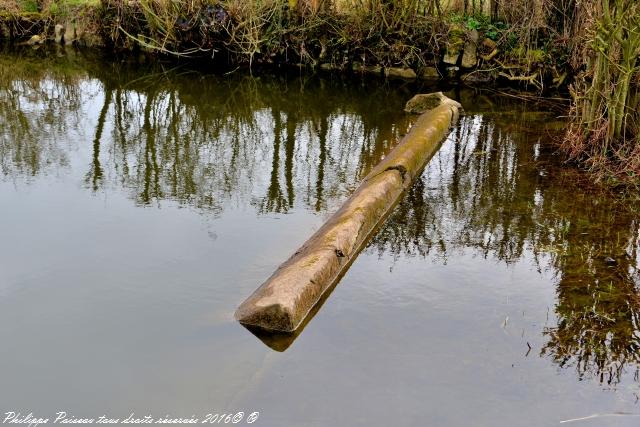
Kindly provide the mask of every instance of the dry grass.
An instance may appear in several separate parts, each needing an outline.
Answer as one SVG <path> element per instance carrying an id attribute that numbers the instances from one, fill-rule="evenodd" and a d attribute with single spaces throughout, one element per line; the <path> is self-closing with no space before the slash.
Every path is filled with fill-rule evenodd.
<path id="1" fill-rule="evenodd" d="M 0 0 L 0 12 L 15 14 L 19 13 L 24 10 L 24 9 L 21 3 L 20 3 L 16 0 Z"/>
<path id="2" fill-rule="evenodd" d="M 636 188 L 640 187 L 640 100 L 640 63 L 637 56 L 640 48 L 640 4 L 618 0 L 600 2 L 586 2 L 582 4 L 581 15 L 584 29 L 574 35 L 580 41 L 575 50 L 575 66 L 583 71 L 578 74 L 572 89 L 574 103 L 572 111 L 573 124 L 567 133 L 561 146 L 571 160 L 581 163 L 594 173 L 599 180 L 606 180 L 614 184 L 624 184 Z"/>
<path id="3" fill-rule="evenodd" d="M 439 50 L 433 38 L 437 20 L 417 6 L 423 2 L 411 0 L 402 8 L 380 2 L 370 2 L 369 8 L 337 12 L 329 3 L 287 2 L 276 0 L 225 0 L 212 5 L 202 0 L 184 2 L 155 0 L 139 0 L 132 2 L 121 0 L 105 0 L 104 4 L 107 11 L 107 22 L 111 23 L 110 36 L 116 45 L 127 47 L 137 45 L 149 50 L 178 55 L 214 55 L 222 50 L 236 62 L 302 62 L 314 65 L 322 61 L 341 66 L 353 61 L 383 65 L 403 65 L 419 66 L 424 63 L 425 55 Z M 431 44 L 433 49 L 425 49 Z"/>

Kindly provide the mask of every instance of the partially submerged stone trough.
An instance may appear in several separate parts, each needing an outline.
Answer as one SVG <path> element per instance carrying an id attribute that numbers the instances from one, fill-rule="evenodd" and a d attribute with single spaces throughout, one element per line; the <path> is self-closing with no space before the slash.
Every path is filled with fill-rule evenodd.
<path id="1" fill-rule="evenodd" d="M 284 263 L 274 273 L 271 277 L 240 305 L 235 314 L 236 319 L 243 324 L 274 331 L 292 332 L 296 330 L 329 288 L 338 280 L 405 192 L 409 188 L 438 149 L 453 123 L 457 120 L 461 108 L 460 104 L 439 93 L 418 95 L 407 103 L 406 112 L 423 112 L 409 132 L 401 141 L 367 176 L 355 192 L 331 218 L 313 235 Z"/>

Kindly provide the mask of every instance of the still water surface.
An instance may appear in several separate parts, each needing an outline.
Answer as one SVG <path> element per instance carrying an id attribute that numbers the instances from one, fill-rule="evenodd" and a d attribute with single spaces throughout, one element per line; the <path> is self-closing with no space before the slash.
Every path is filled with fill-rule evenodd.
<path id="1" fill-rule="evenodd" d="M 403 103 L 416 92 L 434 90 L 408 84 L 298 76 L 209 75 L 170 66 L 135 64 L 71 52 L 3 52 L 0 65 L 0 409 L 51 417 L 60 409 L 79 417 L 143 415 L 203 418 L 207 413 L 261 412 L 256 426 L 423 426 L 545 426 L 596 414 L 600 416 L 567 425 L 638 426 L 640 416 L 640 339 L 639 206 L 618 199 L 587 183 L 581 174 L 561 166 L 549 144 L 564 125 L 557 110 L 485 92 L 454 90 L 448 93 L 462 102 L 467 112 L 419 180 L 296 340 L 261 340 L 233 320 L 234 309 L 329 216 L 405 132 L 410 120 L 402 112 Z"/>

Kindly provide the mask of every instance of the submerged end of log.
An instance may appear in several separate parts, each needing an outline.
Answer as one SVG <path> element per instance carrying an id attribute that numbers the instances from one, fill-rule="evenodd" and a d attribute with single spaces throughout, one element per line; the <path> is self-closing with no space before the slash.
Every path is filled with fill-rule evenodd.
<path id="1" fill-rule="evenodd" d="M 338 279 L 368 242 L 373 233 L 391 211 L 406 189 L 410 187 L 415 179 L 439 147 L 453 123 L 457 120 L 461 105 L 440 93 L 427 96 L 430 109 L 422 114 L 405 137 L 369 174 L 354 193 L 334 215 L 297 251 L 275 271 L 273 275 L 239 306 L 234 317 L 242 324 L 273 331 L 294 332 L 323 295 Z"/>

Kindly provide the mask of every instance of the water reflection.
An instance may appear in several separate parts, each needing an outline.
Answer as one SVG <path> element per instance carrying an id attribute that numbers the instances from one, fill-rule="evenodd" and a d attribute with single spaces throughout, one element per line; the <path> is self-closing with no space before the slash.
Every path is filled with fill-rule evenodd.
<path id="1" fill-rule="evenodd" d="M 188 72 L 179 69 L 165 70 L 154 67 L 141 74 L 139 66 L 117 63 L 87 71 L 61 68 L 65 58 L 55 58 L 39 63 L 28 56 L 17 69 L 13 60 L 6 57 L 0 67 L 0 90 L 3 126 L 2 169 L 4 177 L 33 175 L 62 167 L 67 150 L 65 138 L 71 132 L 84 133 L 88 121 L 96 121 L 92 134 L 92 155 L 83 181 L 94 193 L 113 185 L 126 188 L 138 205 L 151 205 L 167 199 L 217 212 L 232 198 L 250 196 L 258 211 L 284 213 L 299 205 L 320 212 L 350 192 L 360 179 L 386 152 L 404 129 L 399 109 L 406 95 L 378 85 L 363 98 L 360 94 L 363 88 L 342 83 L 300 78 L 255 78 L 247 76 L 222 77 Z M 376 105 L 376 99 L 386 99 L 384 106 Z"/>
<path id="2" fill-rule="evenodd" d="M 78 78 L 55 74 L 48 75 L 35 71 L 27 63 L 22 70 L 20 65 L 16 65 L 11 57 L 0 55 L 0 130 L 0 170 L 3 176 L 16 178 L 20 176 L 27 179 L 50 169 L 64 168 L 68 162 L 66 142 L 55 137 L 64 135 L 67 126 L 72 125 L 74 117 L 67 114 L 71 111 L 77 111 L 81 106 L 81 86 Z M 51 137 L 42 138 L 43 134 Z"/>
<path id="3" fill-rule="evenodd" d="M 556 136 L 561 123 L 555 122 L 553 113 L 514 111 L 512 105 L 507 111 L 477 115 L 472 112 L 462 119 L 450 140 L 436 156 L 422 178 L 411 190 L 373 242 L 373 248 L 400 256 L 430 256 L 444 263 L 455 262 L 455 254 L 471 248 L 483 257 L 495 257 L 507 263 L 514 263 L 530 252 L 539 270 L 551 270 L 555 276 L 557 325 L 544 330 L 548 341 L 540 353 L 562 367 L 575 369 L 579 378 L 594 378 L 602 383 L 617 384 L 626 373 L 637 380 L 640 363 L 639 287 L 640 283 L 639 263 L 640 225 L 637 206 L 625 204 L 590 184 L 577 172 L 561 168 L 550 147 L 550 139 Z"/>
<path id="4" fill-rule="evenodd" d="M 213 216 L 234 205 L 252 205 L 259 214 L 286 213 L 299 208 L 322 213 L 333 211 L 406 130 L 408 120 L 400 113 L 403 102 L 413 94 L 413 89 L 296 77 L 213 76 L 153 65 L 98 61 L 78 53 L 22 52 L 18 59 L 14 53 L 0 56 L 0 179 L 22 184 L 53 174 L 74 173 L 70 165 L 75 154 L 82 152 L 79 181 L 91 192 L 123 191 L 139 206 L 160 205 L 167 201 L 198 208 Z M 575 369 L 579 378 L 592 378 L 614 386 L 627 375 L 638 378 L 640 334 L 638 320 L 640 274 L 638 270 L 640 229 L 637 206 L 623 204 L 584 181 L 579 174 L 559 167 L 548 143 L 561 125 L 552 114 L 508 99 L 467 92 L 457 94 L 468 113 L 373 241 L 371 249 L 400 256 L 428 257 L 442 263 L 455 262 L 455 255 L 470 248 L 483 257 L 496 257 L 509 265 L 531 253 L 539 270 L 551 270 L 555 276 L 557 325 L 545 329 L 546 343 L 540 354 L 562 367 Z M 287 349 L 292 337 L 264 340 L 278 350 Z"/>

